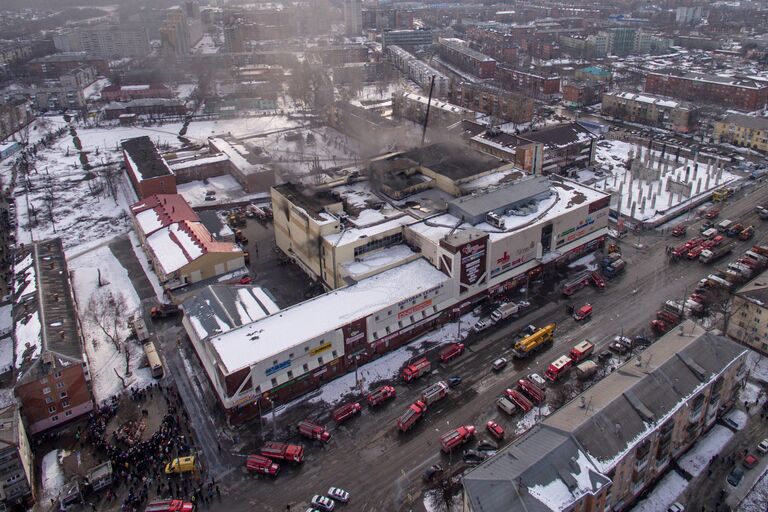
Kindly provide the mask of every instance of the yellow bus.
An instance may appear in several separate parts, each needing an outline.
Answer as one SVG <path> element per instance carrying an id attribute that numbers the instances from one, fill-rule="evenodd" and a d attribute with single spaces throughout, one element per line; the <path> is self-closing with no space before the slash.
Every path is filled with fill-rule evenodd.
<path id="1" fill-rule="evenodd" d="M 163 366 L 160 358 L 152 341 L 147 341 L 149 342 L 144 343 L 143 348 L 147 358 L 148 365 L 154 378 L 160 378 L 163 376 L 164 372 Z"/>

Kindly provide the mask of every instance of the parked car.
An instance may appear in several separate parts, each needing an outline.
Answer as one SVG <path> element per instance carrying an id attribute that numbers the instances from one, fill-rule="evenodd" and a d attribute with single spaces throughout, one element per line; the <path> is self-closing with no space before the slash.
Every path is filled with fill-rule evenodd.
<path id="1" fill-rule="evenodd" d="M 752 454 L 748 454 L 742 461 L 742 463 L 743 467 L 747 469 L 752 469 L 753 468 L 758 464 L 759 460 L 756 456 Z"/>
<path id="2" fill-rule="evenodd" d="M 502 357 L 497 359 L 492 363 L 492 367 L 494 371 L 499 371 L 506 367 L 508 363 L 508 359 Z"/>
<path id="3" fill-rule="evenodd" d="M 490 440 L 483 440 L 478 443 L 476 450 L 481 451 L 495 451 L 499 449 L 498 444 Z"/>
<path id="4" fill-rule="evenodd" d="M 678 502 L 674 502 L 667 508 L 667 512 L 684 512 L 685 509 L 683 505 Z"/>
<path id="5" fill-rule="evenodd" d="M 764 454 L 768 453 L 768 439 L 763 439 L 757 446 L 757 450 L 760 454 Z"/>
<path id="6" fill-rule="evenodd" d="M 453 388 L 454 387 L 458 386 L 462 381 L 462 377 L 460 376 L 450 376 L 448 380 L 449 387 Z"/>
<path id="7" fill-rule="evenodd" d="M 489 420 L 486 425 L 488 430 L 492 435 L 498 439 L 503 439 L 505 434 L 504 428 L 496 422 L 492 420 Z"/>
<path id="8" fill-rule="evenodd" d="M 745 472 L 741 467 L 735 466 L 727 476 L 727 483 L 734 487 L 737 487 L 743 479 Z"/>
<path id="9" fill-rule="evenodd" d="M 722 419 L 723 423 L 728 427 L 735 430 L 739 430 L 739 426 L 733 419 L 726 417 Z"/>
<path id="10" fill-rule="evenodd" d="M 348 492 L 340 488 L 332 487 L 328 489 L 327 495 L 337 501 L 344 503 L 348 502 L 350 496 Z"/>
<path id="11" fill-rule="evenodd" d="M 335 502 L 329 498 L 325 496 L 318 495 L 314 495 L 312 499 L 310 504 L 314 507 L 319 509 L 325 512 L 330 512 L 334 510 Z"/>
<path id="12" fill-rule="evenodd" d="M 486 319 L 482 319 L 477 321 L 473 327 L 474 332 L 481 332 L 487 329 L 492 325 L 490 321 Z"/>
<path id="13" fill-rule="evenodd" d="M 528 375 L 529 380 L 530 380 L 535 384 L 540 387 L 542 387 L 546 386 L 547 382 L 542 376 L 537 373 L 532 373 Z"/>

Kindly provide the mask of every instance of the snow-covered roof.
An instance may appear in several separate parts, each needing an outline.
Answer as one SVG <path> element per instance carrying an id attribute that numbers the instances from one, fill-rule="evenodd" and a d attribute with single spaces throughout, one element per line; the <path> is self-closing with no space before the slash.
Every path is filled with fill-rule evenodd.
<path id="1" fill-rule="evenodd" d="M 203 340 L 211 336 L 221 335 L 235 328 L 254 322 L 272 314 L 279 312 L 279 308 L 270 296 L 260 287 L 249 286 L 209 285 L 198 294 L 183 303 L 182 307 L 194 330 L 199 339 Z"/>
<path id="2" fill-rule="evenodd" d="M 211 340 L 211 344 L 225 370 L 229 373 L 266 359 L 330 332 L 358 319 L 364 318 L 390 304 L 394 304 L 445 283 L 449 278 L 422 258 L 363 280 L 349 287 L 336 290 L 291 307 L 280 312 L 226 333 Z"/>
<path id="3" fill-rule="evenodd" d="M 350 276 L 355 279 L 374 272 L 382 268 L 406 261 L 418 255 L 406 245 L 400 244 L 367 254 L 352 261 L 342 263 L 342 265 Z"/>
<path id="4" fill-rule="evenodd" d="M 645 93 L 636 93 L 624 91 L 622 92 L 613 92 L 605 93 L 606 95 L 647 104 L 654 104 L 658 106 L 669 108 L 684 108 L 688 109 L 689 105 L 686 103 L 661 96 Z"/>
<path id="5" fill-rule="evenodd" d="M 183 197 L 178 194 L 156 194 L 131 205 L 130 209 L 145 237 L 150 235 L 161 228 L 182 220 L 195 221 L 200 221 L 199 217 L 192 209 Z"/>
<path id="6" fill-rule="evenodd" d="M 178 270 L 207 253 L 212 252 L 241 252 L 240 248 L 233 243 L 214 241 L 212 236 L 201 222 L 193 222 L 185 220 L 171 224 L 156 231 L 147 237 L 147 242 L 155 257 L 155 261 L 159 264 L 165 274 L 169 274 Z"/>
<path id="7" fill-rule="evenodd" d="M 210 143 L 216 150 L 225 155 L 236 168 L 243 174 L 251 174 L 267 172 L 271 169 L 261 163 L 257 162 L 249 150 L 237 141 L 231 141 L 224 138 L 214 137 L 209 139 Z"/>

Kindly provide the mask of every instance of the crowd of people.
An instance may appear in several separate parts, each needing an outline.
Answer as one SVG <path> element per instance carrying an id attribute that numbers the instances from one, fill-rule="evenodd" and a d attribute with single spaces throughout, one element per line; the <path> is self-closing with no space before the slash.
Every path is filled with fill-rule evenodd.
<path id="1" fill-rule="evenodd" d="M 113 469 L 113 486 L 107 495 L 108 502 L 117 499 L 116 490 L 124 483 L 127 487 L 127 494 L 122 501 L 121 510 L 127 512 L 141 510 L 153 494 L 159 498 L 187 498 L 194 502 L 208 504 L 214 499 L 214 495 L 220 496 L 219 488 L 214 479 L 204 480 L 205 468 L 199 465 L 196 471 L 179 475 L 165 475 L 165 464 L 176 458 L 196 454 L 196 448 L 189 424 L 189 417 L 182 405 L 178 390 L 156 383 L 142 390 L 131 389 L 131 400 L 139 406 L 157 393 L 164 397 L 168 409 L 158 428 L 148 439 L 128 444 L 117 437 L 114 430 L 111 436 L 107 436 L 107 426 L 119 411 L 120 397 L 116 395 L 92 412 L 87 423 L 86 438 L 98 458 L 105 458 L 111 461 Z M 143 408 L 142 413 L 146 415 L 147 411 Z"/>

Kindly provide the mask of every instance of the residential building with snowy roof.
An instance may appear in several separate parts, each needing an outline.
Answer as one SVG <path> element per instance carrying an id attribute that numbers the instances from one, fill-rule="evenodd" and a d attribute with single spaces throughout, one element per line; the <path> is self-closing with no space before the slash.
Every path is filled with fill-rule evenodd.
<path id="1" fill-rule="evenodd" d="M 177 287 L 209 279 L 244 268 L 245 264 L 243 251 L 239 246 L 225 238 L 220 239 L 219 234 L 210 232 L 180 194 L 159 194 L 140 201 L 130 207 L 136 231 L 143 247 L 150 259 L 161 283 L 170 288 Z"/>
<path id="2" fill-rule="evenodd" d="M 733 339 L 763 354 L 768 356 L 768 271 L 765 271 L 737 291 L 734 295 L 731 309 L 732 313 L 727 326 L 727 334 Z"/>
<path id="3" fill-rule="evenodd" d="M 724 108 L 734 108 L 751 112 L 764 108 L 768 99 L 768 84 L 762 81 L 747 77 L 737 76 L 725 76 L 691 72 L 654 72 L 646 74 L 645 92 L 662 95 L 698 103 L 704 102 L 715 104 Z"/>
<path id="4" fill-rule="evenodd" d="M 691 103 L 653 94 L 614 91 L 602 94 L 602 114 L 608 116 L 630 122 L 643 124 L 675 131 L 682 133 L 690 133 L 697 125 L 699 109 Z"/>
<path id="5" fill-rule="evenodd" d="M 705 330 L 691 321 L 687 321 L 659 339 L 656 343 L 565 405 L 491 458 L 463 476 L 465 511 L 503 510 L 511 512 L 581 510 L 585 511 L 626 510 L 682 455 L 714 425 L 720 412 L 728 409 L 736 402 L 744 374 L 747 350 L 725 337 Z"/>
<path id="6" fill-rule="evenodd" d="M 91 389 L 89 372 L 78 323 L 76 308 L 69 280 L 69 273 L 61 240 L 57 238 L 32 244 L 16 266 L 17 280 L 14 295 L 17 304 L 15 318 L 15 353 L 14 364 L 17 374 L 14 391 L 19 401 L 23 415 L 31 435 L 65 424 L 90 413 L 94 406 Z"/>
<path id="7" fill-rule="evenodd" d="M 139 199 L 144 199 L 156 194 L 176 194 L 176 176 L 163 158 L 148 135 L 124 140 L 121 143 L 127 173 Z"/>
<path id="8" fill-rule="evenodd" d="M 0 409 L 0 458 L 3 462 L 3 472 L 4 478 L 0 487 L 0 504 L 9 510 L 19 507 L 30 509 L 36 500 L 34 469 L 34 458 L 25 427 L 16 404 L 12 404 Z"/>
<path id="9" fill-rule="evenodd" d="M 229 164 L 229 172 L 240 184 L 247 193 L 267 192 L 275 182 L 275 174 L 273 168 L 267 165 L 242 142 L 232 137 L 213 137 L 208 140 L 211 153 L 221 153 L 227 157 Z"/>
<path id="10" fill-rule="evenodd" d="M 732 113 L 727 115 L 721 120 L 715 122 L 713 137 L 720 142 L 733 144 L 738 146 L 747 147 L 759 151 L 768 152 L 768 118 L 741 114 Z"/>
<path id="11" fill-rule="evenodd" d="M 430 100 L 428 97 L 405 91 L 392 94 L 392 101 L 393 115 L 397 118 L 408 119 L 417 123 L 423 123 L 426 117 L 428 103 L 429 105 L 429 127 L 436 127 L 445 128 L 464 119 L 475 119 L 478 115 L 471 110 L 435 99 Z"/>

